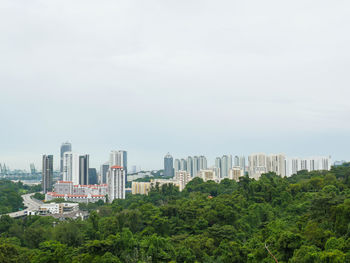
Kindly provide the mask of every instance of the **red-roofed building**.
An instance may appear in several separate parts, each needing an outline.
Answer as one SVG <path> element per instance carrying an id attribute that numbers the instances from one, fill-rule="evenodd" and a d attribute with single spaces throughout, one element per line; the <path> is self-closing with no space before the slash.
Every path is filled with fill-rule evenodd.
<path id="1" fill-rule="evenodd" d="M 63 198 L 68 201 L 81 202 L 95 202 L 99 200 L 105 201 L 106 199 L 105 197 L 107 193 L 107 184 L 99 185 L 73 185 L 73 182 L 67 181 L 58 181 L 54 186 L 54 191 L 47 194 L 45 200 L 51 200 L 57 198 Z"/>

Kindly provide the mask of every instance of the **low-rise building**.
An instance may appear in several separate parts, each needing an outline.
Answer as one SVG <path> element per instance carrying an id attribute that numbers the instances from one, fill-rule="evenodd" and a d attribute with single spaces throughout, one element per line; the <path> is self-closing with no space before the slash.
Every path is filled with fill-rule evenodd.
<path id="1" fill-rule="evenodd" d="M 156 187 L 158 184 L 158 187 L 162 187 L 162 185 L 171 184 L 175 185 L 175 186 L 179 187 L 179 182 L 177 180 L 171 179 L 154 179 L 152 180 L 151 181 L 151 187 Z"/>
<path id="2" fill-rule="evenodd" d="M 52 214 L 61 214 L 73 212 L 79 210 L 79 205 L 75 203 L 48 203 L 40 206 L 39 209 L 38 213 L 41 215 Z"/>
<path id="3" fill-rule="evenodd" d="M 58 198 L 62 198 L 66 201 L 82 203 L 98 202 L 97 201 L 101 200 L 104 202 L 106 202 L 106 196 L 104 195 L 93 195 L 89 194 L 85 195 L 69 194 L 63 194 L 65 195 L 54 193 L 56 192 L 48 192 L 45 196 L 45 200 L 48 201 L 50 201 Z"/>
<path id="4" fill-rule="evenodd" d="M 147 195 L 151 188 L 151 183 L 149 182 L 134 182 L 133 180 L 132 185 L 132 194 L 140 194 Z"/>
<path id="5" fill-rule="evenodd" d="M 54 186 L 54 192 L 50 192 L 46 193 L 45 198 L 46 202 L 58 198 L 62 198 L 66 200 L 64 201 L 82 202 L 86 203 L 91 202 L 96 202 L 100 200 L 106 201 L 107 188 L 107 184 L 97 185 L 73 185 L 73 182 L 69 181 L 58 181 Z"/>

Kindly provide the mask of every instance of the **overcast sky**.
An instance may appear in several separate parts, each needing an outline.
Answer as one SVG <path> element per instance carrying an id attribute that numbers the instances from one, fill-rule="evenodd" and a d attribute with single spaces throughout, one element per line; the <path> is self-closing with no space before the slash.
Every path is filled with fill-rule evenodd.
<path id="1" fill-rule="evenodd" d="M 90 154 L 91 166 L 96 167 L 107 160 L 110 150 L 125 149 L 129 154 L 129 165 L 136 164 L 148 169 L 162 168 L 163 157 L 168 151 L 175 157 L 199 154 L 206 155 L 211 165 L 215 156 L 226 154 L 248 154 L 253 152 L 284 153 L 289 156 L 332 155 L 333 159 L 350 159 L 350 26 L 350 1 L 296 0 L 206 1 L 202 0 L 95 1 L 0 0 L 0 163 L 6 163 L 12 168 L 28 168 L 31 161 L 41 166 L 41 154 L 55 154 L 55 168 L 59 165 L 58 156 L 60 144 L 67 140 L 72 142 L 74 152 Z"/>

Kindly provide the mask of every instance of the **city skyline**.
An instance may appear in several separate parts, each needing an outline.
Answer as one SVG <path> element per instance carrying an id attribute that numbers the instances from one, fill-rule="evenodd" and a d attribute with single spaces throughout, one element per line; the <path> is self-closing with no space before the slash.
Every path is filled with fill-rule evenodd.
<path id="1" fill-rule="evenodd" d="M 232 157 L 232 162 L 234 165 L 234 160 L 233 160 L 235 156 L 240 157 L 245 157 L 245 164 L 248 165 L 248 157 L 253 154 L 265 154 L 269 151 L 262 151 L 260 152 L 257 151 L 244 154 L 234 152 L 234 153 L 231 152 L 219 153 L 216 155 L 211 154 L 211 155 L 200 153 L 189 155 L 174 155 L 170 152 L 168 152 L 173 158 L 173 166 L 175 169 L 175 160 L 186 160 L 186 163 L 188 157 L 202 157 L 206 158 L 208 167 L 212 167 L 216 166 L 216 160 L 221 153 L 222 158 L 227 155 Z M 27 166 L 19 167 L 10 167 L 7 163 L 3 163 L 11 170 L 15 170 L 16 169 L 30 171 L 29 167 L 34 163 L 37 170 L 42 164 L 42 156 L 49 154 L 53 156 L 55 160 L 53 164 L 53 169 L 56 171 L 60 171 L 60 154 L 55 155 L 50 152 L 39 155 L 40 160 L 29 162 Z M 332 163 L 339 161 L 349 161 L 349 159 L 336 159 L 330 154 L 324 154 L 316 153 L 305 155 L 291 155 L 284 152 L 277 152 L 277 154 L 282 154 L 289 158 L 297 158 L 301 159 L 305 158 L 322 156 L 331 157 Z M 106 163 L 110 163 L 110 154 L 116 151 L 111 150 L 103 154 L 106 156 L 105 161 L 100 162 L 95 160 L 91 161 L 91 157 L 89 161 L 90 163 L 90 168 L 96 168 L 99 172 L 101 167 Z M 149 171 L 154 170 L 159 170 L 163 169 L 164 165 L 164 153 L 158 161 L 159 165 L 158 167 L 145 168 L 147 166 L 141 167 L 141 170 Z M 134 162 L 128 162 L 127 168 L 131 168 L 136 165 L 139 167 L 139 164 L 135 164 Z M 88 151 L 86 154 L 90 156 L 95 156 Z M 74 151 L 73 154 L 80 155 Z M 123 150 L 118 152 L 124 152 Z"/>

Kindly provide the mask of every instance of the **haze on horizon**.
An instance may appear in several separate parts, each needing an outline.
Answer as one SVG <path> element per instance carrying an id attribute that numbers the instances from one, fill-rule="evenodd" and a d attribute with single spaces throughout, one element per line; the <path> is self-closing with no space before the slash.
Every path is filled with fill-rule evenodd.
<path id="1" fill-rule="evenodd" d="M 41 154 L 55 154 L 55 168 L 59 165 L 58 154 L 61 143 L 69 140 L 76 152 L 90 154 L 91 166 L 96 168 L 107 159 L 110 150 L 123 149 L 128 151 L 130 165 L 135 164 L 147 169 L 162 168 L 163 156 L 169 151 L 175 158 L 204 153 L 211 164 L 214 157 L 228 153 L 247 155 L 254 152 L 278 153 L 283 152 L 289 156 L 332 155 L 333 160 L 350 159 L 350 105 L 349 101 L 350 39 L 348 32 L 350 24 L 350 2 L 308 1 L 193 1 L 45 1 L 3 0 L 0 4 L 0 163 L 6 163 L 12 168 L 28 168 L 31 161 L 40 167 Z"/>

